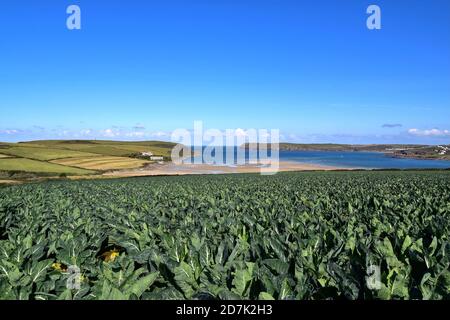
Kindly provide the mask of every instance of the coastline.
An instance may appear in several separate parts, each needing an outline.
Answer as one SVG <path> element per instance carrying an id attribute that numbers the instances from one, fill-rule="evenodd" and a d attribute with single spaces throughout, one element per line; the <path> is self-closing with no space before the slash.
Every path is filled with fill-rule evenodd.
<path id="1" fill-rule="evenodd" d="M 329 166 L 320 165 L 290 161 L 281 161 L 274 164 L 270 167 L 258 164 L 250 164 L 235 166 L 227 166 L 204 164 L 183 164 L 177 165 L 172 163 L 164 164 L 155 164 L 149 165 L 143 168 L 128 170 L 118 170 L 104 173 L 103 176 L 114 177 L 148 176 L 169 175 L 183 175 L 206 174 L 222 174 L 245 173 L 264 173 L 268 174 L 276 172 L 297 171 L 321 171 L 344 170 L 352 170 L 353 168 Z"/>
<path id="2" fill-rule="evenodd" d="M 356 145 L 338 144 L 302 144 L 280 143 L 278 150 L 281 152 L 309 152 L 307 151 L 318 152 L 366 152 L 381 153 L 388 157 L 404 159 L 429 160 L 433 160 L 450 161 L 450 153 L 437 153 L 436 148 L 440 148 L 445 151 L 450 150 L 448 145 L 413 145 L 407 144 L 401 145 L 393 144 L 389 145 L 381 144 Z M 257 150 L 259 147 L 252 145 L 244 145 L 240 147 L 249 150 Z M 265 149 L 270 149 L 266 147 Z"/>

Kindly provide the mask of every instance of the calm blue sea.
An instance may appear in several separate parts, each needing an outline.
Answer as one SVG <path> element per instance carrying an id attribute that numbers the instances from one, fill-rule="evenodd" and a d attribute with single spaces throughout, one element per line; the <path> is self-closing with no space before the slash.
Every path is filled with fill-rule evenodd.
<path id="1" fill-rule="evenodd" d="M 374 152 L 356 152 L 318 151 L 280 151 L 280 160 L 304 162 L 308 163 L 335 166 L 343 167 L 362 168 L 366 169 L 370 168 L 375 169 L 409 169 L 442 168 L 440 169 L 450 168 L 450 161 L 438 160 L 424 160 L 405 158 L 397 158 L 391 157 L 382 153 Z"/>
<path id="2" fill-rule="evenodd" d="M 397 158 L 391 157 L 382 153 L 374 152 L 359 152 L 317 151 L 279 151 L 280 161 L 290 161 L 331 166 L 367 169 L 445 169 L 450 168 L 450 161 L 438 160 L 424 160 L 405 158 Z M 223 157 L 226 158 L 227 153 L 230 154 L 234 153 L 234 164 L 226 163 L 229 165 L 235 165 L 237 161 L 238 148 L 230 148 L 228 147 L 223 149 Z M 241 154 L 241 164 L 244 157 L 244 162 L 248 162 L 249 156 L 248 152 L 245 152 L 245 156 Z M 199 156 L 192 158 L 199 160 Z M 205 160 L 203 163 L 207 163 Z"/>

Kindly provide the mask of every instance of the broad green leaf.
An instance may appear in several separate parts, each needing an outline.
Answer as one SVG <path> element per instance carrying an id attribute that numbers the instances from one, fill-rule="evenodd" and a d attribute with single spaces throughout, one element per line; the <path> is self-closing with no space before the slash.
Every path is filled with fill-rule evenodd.
<path id="1" fill-rule="evenodd" d="M 234 287 L 233 291 L 243 297 L 247 295 L 248 288 L 250 283 L 253 278 L 254 263 L 250 262 L 245 262 L 246 268 L 240 270 L 236 270 L 233 275 L 234 275 L 234 277 L 232 283 Z"/>
<path id="2" fill-rule="evenodd" d="M 198 284 L 194 274 L 194 271 L 190 265 L 182 261 L 179 266 L 174 269 L 175 276 L 174 278 L 176 283 L 182 290 L 186 298 L 191 298 L 193 294 L 198 288 Z"/>
<path id="3" fill-rule="evenodd" d="M 149 289 L 149 288 L 153 283 L 159 275 L 159 271 L 154 273 L 150 274 L 139 279 L 133 283 L 129 290 L 129 292 L 134 294 L 139 298 L 142 294 L 144 292 Z"/>
<path id="4" fill-rule="evenodd" d="M 261 292 L 259 295 L 259 299 L 262 300 L 275 300 L 273 296 L 266 292 Z"/>
<path id="5" fill-rule="evenodd" d="M 72 294 L 72 293 L 71 289 L 67 289 L 61 293 L 58 298 L 58 300 L 71 300 L 73 299 Z"/>
<path id="6" fill-rule="evenodd" d="M 412 241 L 408 234 L 407 236 L 406 236 L 401 249 L 401 253 L 403 254 L 406 250 L 407 249 L 411 246 L 412 242 Z"/>

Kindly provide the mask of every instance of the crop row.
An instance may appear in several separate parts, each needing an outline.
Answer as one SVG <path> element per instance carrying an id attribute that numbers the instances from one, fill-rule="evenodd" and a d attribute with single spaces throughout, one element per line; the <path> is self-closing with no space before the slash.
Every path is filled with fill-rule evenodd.
<path id="1" fill-rule="evenodd" d="M 443 172 L 331 172 L 327 173 L 283 173 L 275 176 L 235 175 L 137 178 L 103 181 L 51 182 L 0 188 L 0 299 L 341 299 L 448 299 L 450 295 L 449 247 L 450 174 Z"/>

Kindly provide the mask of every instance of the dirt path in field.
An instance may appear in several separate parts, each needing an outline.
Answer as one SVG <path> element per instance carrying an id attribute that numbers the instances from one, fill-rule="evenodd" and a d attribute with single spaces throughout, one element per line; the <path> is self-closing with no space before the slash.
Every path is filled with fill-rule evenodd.
<path id="1" fill-rule="evenodd" d="M 276 164 L 271 167 L 258 164 L 251 164 L 236 166 L 226 166 L 202 164 L 183 164 L 177 165 L 172 163 L 158 164 L 151 164 L 144 168 L 127 170 L 120 170 L 104 173 L 105 176 L 123 177 L 138 176 L 174 175 L 205 174 L 247 173 L 269 173 L 285 171 L 312 171 L 319 170 L 323 171 L 336 170 L 349 170 L 349 168 L 344 168 L 311 164 L 283 161 L 278 163 L 278 167 Z"/>

